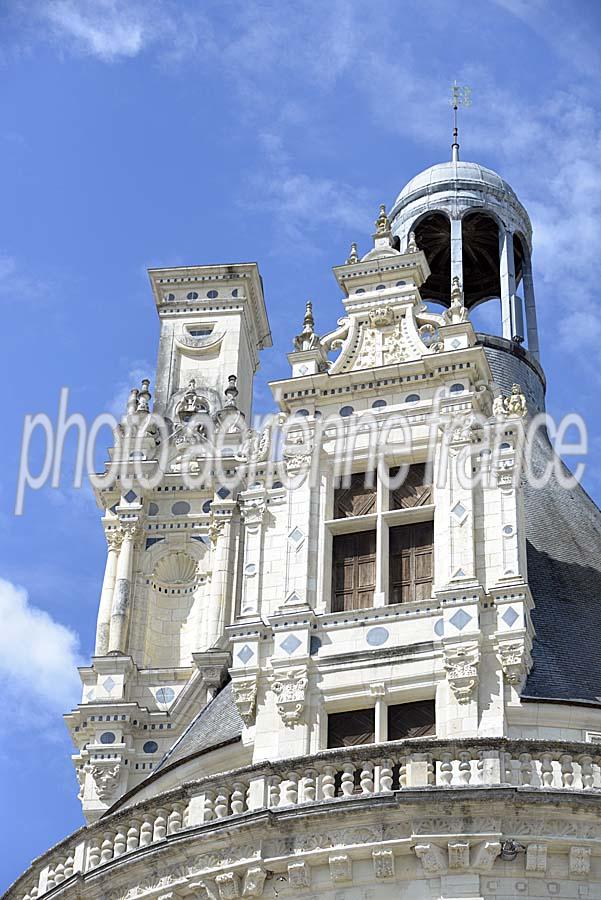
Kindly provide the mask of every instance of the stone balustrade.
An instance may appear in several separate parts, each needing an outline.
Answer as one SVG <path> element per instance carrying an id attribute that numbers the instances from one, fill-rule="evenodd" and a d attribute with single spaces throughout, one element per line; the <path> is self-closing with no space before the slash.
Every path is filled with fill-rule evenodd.
<path id="1" fill-rule="evenodd" d="M 218 826 L 220 821 L 268 810 L 283 810 L 305 804 L 341 802 L 422 789 L 459 790 L 498 787 L 512 787 L 524 790 L 569 791 L 601 791 L 601 749 L 591 744 L 517 740 L 494 738 L 444 740 L 420 739 L 329 750 L 315 755 L 259 764 L 201 779 L 162 795 L 156 802 L 118 809 L 68 838 L 36 862 L 7 892 L 5 900 L 35 900 L 73 877 L 109 864 L 114 859 L 168 839 L 182 830 Z"/>

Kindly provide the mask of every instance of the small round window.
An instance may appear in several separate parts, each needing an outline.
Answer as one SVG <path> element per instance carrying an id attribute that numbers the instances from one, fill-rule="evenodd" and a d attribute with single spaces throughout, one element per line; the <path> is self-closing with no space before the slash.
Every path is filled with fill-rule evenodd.
<path id="1" fill-rule="evenodd" d="M 190 511 L 191 508 L 189 503 L 185 501 L 177 501 L 172 505 L 171 510 L 172 514 L 177 516 L 182 515 L 187 515 Z"/>
<path id="2" fill-rule="evenodd" d="M 164 687 L 158 689 L 155 696 L 157 703 L 167 704 L 172 702 L 175 696 L 174 690 L 170 687 Z"/>
<path id="3" fill-rule="evenodd" d="M 411 394 L 406 397 L 405 402 L 408 403 L 412 403 L 417 402 L 421 399 L 419 394 Z"/>
<path id="4" fill-rule="evenodd" d="M 150 502 L 148 508 L 148 515 L 151 516 L 155 516 L 159 513 L 159 508 L 157 504 L 153 502 Z"/>
<path id="5" fill-rule="evenodd" d="M 397 280 L 396 285 L 397 287 L 404 286 L 406 285 L 406 281 L 402 280 L 398 281 Z"/>
<path id="6" fill-rule="evenodd" d="M 157 752 L 158 748 L 158 744 L 154 741 L 147 741 L 143 746 L 143 751 L 148 754 L 153 754 Z"/>
<path id="7" fill-rule="evenodd" d="M 358 288 L 355 293 L 358 294 L 363 294 L 365 293 L 365 289 L 361 288 Z"/>
<path id="8" fill-rule="evenodd" d="M 303 408 L 304 409 L 299 409 L 295 411 L 294 415 L 302 417 L 306 417 L 310 415 L 309 411 L 308 410 Z"/>
<path id="9" fill-rule="evenodd" d="M 167 293 L 169 294 L 165 295 L 165 300 L 170 302 L 175 301 L 176 298 L 174 293 Z"/>
<path id="10" fill-rule="evenodd" d="M 203 503 L 202 507 L 202 511 L 205 513 L 209 513 L 212 505 L 212 500 L 208 500 Z"/>
<path id="11" fill-rule="evenodd" d="M 354 408 L 351 406 L 345 406 L 340 409 L 339 413 L 341 417 L 349 417 L 353 415 L 354 413 Z"/>
<path id="12" fill-rule="evenodd" d="M 372 408 L 376 409 L 386 407 L 387 405 L 386 401 L 382 399 L 377 399 L 379 400 L 375 400 L 372 404 Z"/>
<path id="13" fill-rule="evenodd" d="M 238 289 L 236 288 L 232 290 L 231 295 L 233 298 L 237 298 L 238 296 Z"/>
<path id="14" fill-rule="evenodd" d="M 207 297 L 210 299 L 214 299 L 218 297 L 218 291 L 213 289 L 214 290 L 209 290 L 207 293 Z"/>
<path id="15" fill-rule="evenodd" d="M 106 745 L 115 743 L 116 737 L 113 732 L 108 731 L 100 734 L 100 743 Z"/>
<path id="16" fill-rule="evenodd" d="M 384 284 L 380 284 L 376 286 L 376 290 L 378 290 L 378 291 L 386 289 L 386 285 Z"/>
<path id="17" fill-rule="evenodd" d="M 456 384 L 451 385 L 448 391 L 452 394 L 458 394 L 464 392 L 465 389 L 463 384 L 459 383 L 454 383 Z"/>
<path id="18" fill-rule="evenodd" d="M 192 291 L 187 294 L 187 299 L 190 300 L 194 300 L 198 299 L 199 296 L 197 292 L 193 291 Z"/>

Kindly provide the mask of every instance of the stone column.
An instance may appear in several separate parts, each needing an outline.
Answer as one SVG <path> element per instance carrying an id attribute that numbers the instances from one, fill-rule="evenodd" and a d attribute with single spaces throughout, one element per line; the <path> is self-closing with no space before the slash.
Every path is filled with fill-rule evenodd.
<path id="1" fill-rule="evenodd" d="M 95 651 L 93 655 L 102 656 L 108 653 L 111 616 L 117 569 L 118 553 L 122 540 L 122 535 L 120 531 L 107 533 L 108 551 L 102 587 L 97 621 Z"/>
<path id="2" fill-rule="evenodd" d="M 241 516 L 244 527 L 244 557 L 242 593 L 240 615 L 254 619 L 260 614 L 260 602 L 262 574 L 263 525 L 266 509 L 266 499 L 265 494 L 255 496 L 249 495 L 240 505 Z"/>
<path id="3" fill-rule="evenodd" d="M 531 258 L 527 250 L 524 255 L 523 264 L 522 282 L 524 294 L 527 334 L 528 349 L 538 360 L 539 356 L 539 343 L 535 300 Z"/>
<path id="4" fill-rule="evenodd" d="M 524 337 L 524 326 L 521 299 L 516 295 L 514 249 L 513 244 L 513 233 L 501 226 L 499 233 L 501 299 L 503 337 L 509 340 Z"/>
<path id="5" fill-rule="evenodd" d="M 462 220 L 459 218 L 451 218 L 450 223 L 450 243 L 451 265 L 451 283 L 448 288 L 450 292 L 454 277 L 458 277 L 459 283 L 463 290 L 463 269 L 462 246 Z"/>
<path id="6" fill-rule="evenodd" d="M 218 513 L 211 525 L 211 536 L 213 543 L 213 557 L 210 596 L 206 620 L 206 626 L 203 630 L 204 634 L 203 650 L 211 648 L 224 631 L 226 612 L 226 601 L 228 594 L 228 588 L 232 533 L 232 513 L 234 505 L 234 501 L 223 501 L 216 510 L 216 503 L 213 504 L 213 514 Z"/>
<path id="7" fill-rule="evenodd" d="M 113 598 L 110 627 L 109 653 L 114 652 L 124 653 L 126 648 L 127 630 L 131 607 L 132 576 L 134 543 L 137 531 L 137 524 L 128 524 L 121 527 L 123 538 L 117 565 L 116 580 Z"/>

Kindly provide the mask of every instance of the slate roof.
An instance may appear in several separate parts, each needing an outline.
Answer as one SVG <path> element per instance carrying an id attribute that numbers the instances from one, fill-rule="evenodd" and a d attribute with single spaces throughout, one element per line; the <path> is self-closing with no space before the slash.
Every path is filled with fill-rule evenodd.
<path id="1" fill-rule="evenodd" d="M 232 697 L 232 686 L 229 682 L 222 690 L 192 721 L 186 730 L 165 756 L 154 770 L 153 774 L 166 767 L 202 752 L 239 739 L 242 733 L 243 723 Z"/>
<path id="2" fill-rule="evenodd" d="M 522 693 L 522 699 L 539 699 L 581 701 L 591 704 L 601 703 L 601 512 L 580 485 L 566 490 L 554 476 L 543 489 L 538 490 L 525 483 L 525 511 L 528 546 L 528 576 L 536 606 L 532 616 L 536 634 L 533 649 L 534 664 Z M 532 470 L 540 475 L 545 465 L 557 459 L 547 438 L 539 434 L 532 451 Z M 570 474 L 563 464 L 559 463 L 566 479 Z"/>

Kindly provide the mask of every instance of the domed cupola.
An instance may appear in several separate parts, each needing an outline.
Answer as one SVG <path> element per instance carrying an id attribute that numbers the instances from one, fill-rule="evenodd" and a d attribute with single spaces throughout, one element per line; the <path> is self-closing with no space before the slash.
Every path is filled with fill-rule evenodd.
<path id="1" fill-rule="evenodd" d="M 413 235 L 418 246 L 426 255 L 432 273 L 420 290 L 423 298 L 446 306 L 450 304 L 453 278 L 457 277 L 463 289 L 465 305 L 470 309 L 490 300 L 500 300 L 502 316 L 502 337 L 517 347 L 524 345 L 533 359 L 538 360 L 539 349 L 531 263 L 532 229 L 528 215 L 511 186 L 494 171 L 476 163 L 459 161 L 458 144 L 454 144 L 451 161 L 432 166 L 411 179 L 398 196 L 390 215 L 392 232 L 400 249 L 405 250 Z"/>

